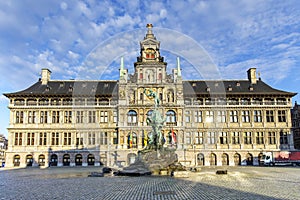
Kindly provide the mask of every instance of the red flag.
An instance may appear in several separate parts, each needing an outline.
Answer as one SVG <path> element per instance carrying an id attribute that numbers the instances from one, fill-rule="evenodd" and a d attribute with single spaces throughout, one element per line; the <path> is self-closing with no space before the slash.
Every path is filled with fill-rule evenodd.
<path id="1" fill-rule="evenodd" d="M 131 148 L 133 144 L 133 140 L 132 142 L 133 139 L 132 136 L 132 132 L 129 137 L 130 147 Z"/>
<path id="2" fill-rule="evenodd" d="M 172 127 L 172 137 L 173 143 L 176 143 L 176 135 Z"/>

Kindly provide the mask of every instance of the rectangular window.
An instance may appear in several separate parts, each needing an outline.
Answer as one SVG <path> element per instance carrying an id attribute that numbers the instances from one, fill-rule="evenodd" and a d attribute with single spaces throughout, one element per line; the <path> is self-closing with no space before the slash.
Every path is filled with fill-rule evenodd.
<path id="1" fill-rule="evenodd" d="M 274 114 L 273 110 L 266 110 L 266 122 L 274 122 Z"/>
<path id="2" fill-rule="evenodd" d="M 35 134 L 33 133 L 27 133 L 27 145 L 34 145 L 34 140 Z"/>
<path id="3" fill-rule="evenodd" d="M 113 144 L 118 144 L 118 132 L 114 132 L 113 135 Z M 144 142 L 143 141 L 143 143 L 144 143 Z"/>
<path id="4" fill-rule="evenodd" d="M 232 144 L 240 144 L 240 133 L 238 132 L 232 132 Z"/>
<path id="5" fill-rule="evenodd" d="M 230 122 L 235 122 L 233 123 L 238 122 L 238 112 L 236 111 L 230 111 Z"/>
<path id="6" fill-rule="evenodd" d="M 262 122 L 262 119 L 261 110 L 254 110 L 253 113 L 254 118 L 254 122 Z"/>
<path id="7" fill-rule="evenodd" d="M 107 123 L 108 121 L 108 112 L 106 111 L 101 111 L 100 114 L 100 122 L 103 123 Z"/>
<path id="8" fill-rule="evenodd" d="M 100 141 L 100 145 L 107 145 L 108 143 L 107 144 L 108 139 L 107 141 L 108 133 L 106 132 L 100 132 L 100 139 L 99 137 Z"/>
<path id="9" fill-rule="evenodd" d="M 284 110 L 278 110 L 278 122 L 286 122 L 286 111 Z"/>
<path id="10" fill-rule="evenodd" d="M 286 132 L 280 132 L 280 144 L 288 144 L 288 133 Z"/>
<path id="11" fill-rule="evenodd" d="M 118 119 L 118 117 L 117 113 L 118 115 L 117 111 L 113 111 L 113 122 L 116 123 L 117 123 Z"/>
<path id="12" fill-rule="evenodd" d="M 51 141 L 51 145 L 59 145 L 59 133 L 57 132 L 53 132 L 52 134 Z"/>
<path id="13" fill-rule="evenodd" d="M 64 133 L 64 145 L 71 145 L 71 133 Z"/>
<path id="14" fill-rule="evenodd" d="M 83 133 L 76 133 L 76 145 L 83 145 Z"/>
<path id="15" fill-rule="evenodd" d="M 220 132 L 219 134 L 220 144 L 228 144 L 228 142 L 227 133 L 225 132 Z"/>
<path id="16" fill-rule="evenodd" d="M 216 136 L 215 132 L 207 132 L 207 143 L 210 144 L 215 144 L 215 134 Z"/>
<path id="17" fill-rule="evenodd" d="M 93 132 L 89 132 L 88 135 L 88 144 L 91 145 L 95 145 L 95 141 L 96 141 L 95 137 L 95 133 Z"/>
<path id="18" fill-rule="evenodd" d="M 22 145 L 22 133 L 15 133 L 15 145 L 19 145 L 18 146 Z"/>
<path id="19" fill-rule="evenodd" d="M 252 133 L 250 132 L 244 132 L 244 144 L 252 144 Z"/>
<path id="20" fill-rule="evenodd" d="M 276 144 L 276 133 L 274 132 L 269 132 L 268 134 L 268 138 L 269 144 Z"/>
<path id="21" fill-rule="evenodd" d="M 60 111 L 52 111 L 52 123 L 59 123 L 60 115 Z"/>
<path id="22" fill-rule="evenodd" d="M 201 132 L 195 132 L 195 144 L 203 144 L 203 133 Z"/>
<path id="23" fill-rule="evenodd" d="M 250 115 L 248 110 L 243 110 L 241 114 L 242 114 L 242 122 L 250 122 Z"/>
<path id="24" fill-rule="evenodd" d="M 47 133 L 40 133 L 39 141 L 39 145 L 47 145 Z"/>
<path id="25" fill-rule="evenodd" d="M 199 123 L 203 122 L 202 121 L 202 111 L 194 111 L 194 122 Z"/>
<path id="26" fill-rule="evenodd" d="M 191 144 L 191 133 L 190 132 L 186 132 L 185 135 L 185 144 Z"/>
<path id="27" fill-rule="evenodd" d="M 28 111 L 28 122 L 29 124 L 34 123 L 35 123 L 36 113 L 35 111 Z"/>
<path id="28" fill-rule="evenodd" d="M 264 133 L 262 132 L 256 132 L 256 144 L 264 144 Z"/>
<path id="29" fill-rule="evenodd" d="M 76 123 L 84 123 L 84 111 L 76 111 Z"/>
<path id="30" fill-rule="evenodd" d="M 191 116 L 190 115 L 190 111 L 185 111 L 185 122 L 189 122 L 188 123 L 192 120 L 190 120 Z"/>
<path id="31" fill-rule="evenodd" d="M 23 111 L 16 111 L 16 116 L 15 120 L 16 118 L 16 123 L 23 123 L 23 119 L 24 115 Z"/>
<path id="32" fill-rule="evenodd" d="M 226 111 L 217 111 L 217 122 L 222 123 L 226 122 Z"/>
<path id="33" fill-rule="evenodd" d="M 91 123 L 96 123 L 96 111 L 89 111 L 88 114 L 88 122 Z"/>
<path id="34" fill-rule="evenodd" d="M 65 119 L 64 122 L 67 123 L 72 123 L 72 111 L 65 111 L 65 117 L 64 115 Z"/>
<path id="35" fill-rule="evenodd" d="M 212 111 L 206 111 L 206 120 L 205 118 L 206 122 L 214 122 L 214 112 Z"/>
<path id="36" fill-rule="evenodd" d="M 40 123 L 47 123 L 48 119 L 47 121 L 48 117 L 48 112 L 46 111 L 41 111 L 40 114 Z"/>

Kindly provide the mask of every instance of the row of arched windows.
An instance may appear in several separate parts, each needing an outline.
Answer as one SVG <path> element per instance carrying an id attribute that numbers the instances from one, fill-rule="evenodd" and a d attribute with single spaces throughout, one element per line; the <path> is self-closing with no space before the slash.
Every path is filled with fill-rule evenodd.
<path id="1" fill-rule="evenodd" d="M 127 114 L 127 121 L 129 125 L 137 125 L 138 119 L 138 113 L 134 110 L 129 110 Z M 168 110 L 166 113 L 166 122 L 169 123 L 176 123 L 177 119 L 176 120 L 176 115 L 175 111 L 171 110 Z M 152 114 L 153 110 L 149 110 L 146 115 L 150 117 Z"/>
<path id="2" fill-rule="evenodd" d="M 50 157 L 49 166 L 57 166 L 58 164 L 58 158 L 57 154 L 52 154 Z M 62 162 L 63 166 L 70 166 L 70 158 L 71 160 L 70 154 L 64 154 L 62 158 Z M 93 166 L 95 163 L 95 157 L 93 154 L 89 154 L 87 157 L 86 162 L 89 166 Z M 78 166 L 82 166 L 83 160 L 83 156 L 80 154 L 76 154 L 75 157 L 75 165 Z M 44 166 L 46 165 L 45 156 L 44 154 L 40 154 L 38 158 L 38 165 L 40 166 Z M 34 161 L 33 157 L 30 153 L 29 155 L 26 155 L 26 166 L 32 166 Z M 20 166 L 20 162 L 21 158 L 20 155 L 16 154 L 18 155 L 14 155 L 13 161 L 13 165 L 16 166 Z"/>

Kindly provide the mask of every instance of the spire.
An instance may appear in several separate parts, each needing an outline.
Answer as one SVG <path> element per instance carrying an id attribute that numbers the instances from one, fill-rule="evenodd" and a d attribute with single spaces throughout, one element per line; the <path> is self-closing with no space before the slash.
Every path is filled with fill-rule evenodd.
<path id="1" fill-rule="evenodd" d="M 180 63 L 180 59 L 181 58 L 177 57 L 177 73 L 178 77 L 181 77 L 181 72 Z"/>
<path id="2" fill-rule="evenodd" d="M 153 33 L 152 32 L 153 25 L 151 24 L 147 24 L 146 27 L 148 28 L 147 33 L 145 39 L 150 38 L 155 38 Z"/>
<path id="3" fill-rule="evenodd" d="M 123 57 L 121 57 L 120 70 L 120 77 L 123 77 L 124 75 L 124 61 Z"/>

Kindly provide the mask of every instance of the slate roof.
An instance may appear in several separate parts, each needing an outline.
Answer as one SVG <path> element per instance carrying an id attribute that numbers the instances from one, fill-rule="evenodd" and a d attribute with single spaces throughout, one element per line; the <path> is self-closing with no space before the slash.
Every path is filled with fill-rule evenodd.
<path id="1" fill-rule="evenodd" d="M 185 96 L 192 95 L 208 95 L 217 94 L 215 95 L 222 94 L 226 93 L 226 96 L 235 95 L 276 95 L 293 96 L 297 94 L 297 93 L 288 92 L 280 90 L 275 89 L 270 86 L 261 80 L 257 80 L 257 84 L 251 84 L 249 80 L 214 80 L 200 81 L 196 80 L 194 81 L 183 81 L 184 94 Z"/>
<path id="2" fill-rule="evenodd" d="M 47 85 L 42 85 L 42 83 L 40 80 L 28 88 L 19 92 L 3 94 L 7 97 L 24 96 L 92 96 L 112 96 L 112 94 L 118 92 L 117 81 L 77 81 L 73 80 L 71 81 L 49 81 Z"/>
<path id="3" fill-rule="evenodd" d="M 98 96 L 106 96 L 108 97 L 118 93 L 118 86 L 117 81 L 49 81 L 47 85 L 42 85 L 40 80 L 28 88 L 24 90 L 17 92 L 13 93 L 9 93 L 3 94 L 7 97 L 28 96 Z M 226 96 L 235 95 L 274 95 L 289 96 L 291 97 L 296 95 L 297 93 L 288 92 L 272 88 L 272 87 L 258 79 L 256 84 L 252 84 L 247 80 L 206 80 L 208 81 L 200 80 L 190 80 L 188 81 L 183 81 L 183 88 L 184 96 L 197 95 L 210 96 L 214 94 L 218 95 L 218 94 L 222 95 L 226 94 Z"/>

